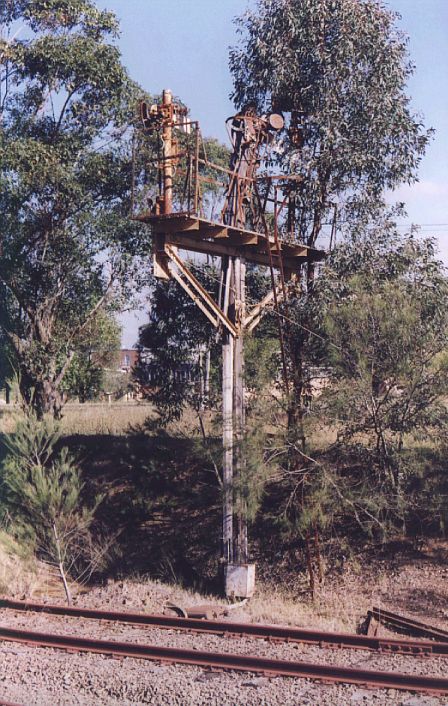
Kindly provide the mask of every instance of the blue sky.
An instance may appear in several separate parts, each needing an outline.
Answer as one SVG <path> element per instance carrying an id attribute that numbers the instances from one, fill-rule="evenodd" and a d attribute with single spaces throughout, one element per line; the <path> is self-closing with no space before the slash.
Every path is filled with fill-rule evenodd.
<path id="1" fill-rule="evenodd" d="M 149 92 L 159 93 L 163 88 L 171 88 L 190 108 L 192 117 L 200 120 L 203 133 L 226 141 L 224 121 L 233 112 L 229 95 L 232 88 L 228 65 L 228 48 L 236 39 L 233 17 L 242 13 L 254 0 L 97 0 L 98 6 L 113 10 L 120 20 L 122 33 L 119 43 L 124 61 L 132 76 Z M 399 25 L 409 36 L 409 51 L 417 70 L 408 87 L 414 108 L 423 114 L 425 125 L 436 128 L 436 134 L 421 165 L 419 183 L 410 187 L 404 186 L 391 196 L 391 200 L 405 200 L 409 216 L 404 223 L 424 224 L 421 231 L 438 237 L 442 257 L 448 264 L 448 92 L 447 87 L 448 65 L 448 0 L 385 0 L 384 4 L 403 15 Z M 123 345 L 131 346 L 136 342 L 138 324 L 147 318 L 142 314 L 127 314 L 123 319 L 124 327 Z"/>

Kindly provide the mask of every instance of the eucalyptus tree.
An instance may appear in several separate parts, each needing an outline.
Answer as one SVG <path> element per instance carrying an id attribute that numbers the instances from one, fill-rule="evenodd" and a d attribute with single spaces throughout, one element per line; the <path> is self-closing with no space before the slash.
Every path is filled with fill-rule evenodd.
<path id="1" fill-rule="evenodd" d="M 162 423 L 180 419 L 185 408 L 189 404 L 196 408 L 201 402 L 201 381 L 205 387 L 203 355 L 217 347 L 216 332 L 206 317 L 197 307 L 195 303 L 179 286 L 173 279 L 168 282 L 157 281 L 152 288 L 148 323 L 141 327 L 139 333 L 139 346 L 143 354 L 135 372 L 136 377 L 157 409 Z M 193 272 L 211 295 L 217 295 L 219 284 L 219 275 L 215 267 L 203 263 Z"/>
<path id="2" fill-rule="evenodd" d="M 360 443 L 373 450 L 383 481 L 398 491 L 401 481 L 401 456 L 410 434 L 423 434 L 428 438 L 447 423 L 445 399 L 448 379 L 446 351 L 448 339 L 448 284 L 446 269 L 437 258 L 433 239 L 420 239 L 413 234 L 402 235 L 385 230 L 375 231 L 356 239 L 347 247 L 337 248 L 330 261 L 331 266 L 322 282 L 324 316 L 323 329 L 330 343 L 326 355 L 333 383 L 325 396 L 324 408 L 338 423 L 340 443 L 344 445 Z"/>
<path id="3" fill-rule="evenodd" d="M 230 66 L 234 82 L 233 99 L 239 108 L 251 103 L 260 113 L 274 108 L 289 116 L 289 128 L 278 151 L 280 162 L 285 170 L 303 176 L 297 187 L 297 198 L 301 215 L 299 237 L 313 246 L 323 225 L 333 214 L 334 205 L 338 205 L 341 219 L 345 220 L 356 210 L 378 202 L 385 188 L 391 189 L 403 183 L 417 180 L 417 168 L 431 133 L 424 129 L 420 117 L 413 112 L 405 88 L 414 68 L 407 53 L 407 39 L 397 26 L 398 15 L 376 0 L 259 0 L 255 8 L 236 19 L 242 41 L 230 51 Z"/>
<path id="4" fill-rule="evenodd" d="M 0 5 L 0 227 L 2 250 L 0 262 L 0 328 L 14 350 L 22 394 L 40 416 L 47 411 L 58 415 L 62 404 L 61 387 L 82 333 L 101 309 L 119 307 L 122 300 L 129 300 L 138 275 L 138 256 L 147 252 L 147 234 L 128 218 L 132 169 L 130 132 L 137 89 L 124 68 L 115 42 L 119 30 L 114 14 L 98 10 L 90 0 L 7 0 Z"/>
<path id="5" fill-rule="evenodd" d="M 397 26 L 398 15 L 375 0 L 259 0 L 253 8 L 237 19 L 240 41 L 230 51 L 230 66 L 234 83 L 233 98 L 238 108 L 251 105 L 260 113 L 273 109 L 284 113 L 287 128 L 277 149 L 277 160 L 283 171 L 303 177 L 294 183 L 298 227 L 297 238 L 313 246 L 327 224 L 331 223 L 343 230 L 346 223 L 356 220 L 366 226 L 371 212 L 376 212 L 383 201 L 384 190 L 417 180 L 418 166 L 432 132 L 425 129 L 420 118 L 413 110 L 407 92 L 407 82 L 414 70 L 407 51 L 407 39 Z M 288 317 L 294 319 L 289 342 L 293 387 L 289 407 L 290 428 L 294 443 L 305 446 L 302 401 L 306 386 L 304 356 L 311 341 L 309 334 L 313 304 L 314 265 L 309 264 L 300 290 L 295 292 L 290 302 Z"/>

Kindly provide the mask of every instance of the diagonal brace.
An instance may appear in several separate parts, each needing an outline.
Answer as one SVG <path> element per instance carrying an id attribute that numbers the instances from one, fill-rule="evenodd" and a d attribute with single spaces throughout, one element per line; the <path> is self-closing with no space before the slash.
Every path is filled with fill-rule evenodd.
<path id="1" fill-rule="evenodd" d="M 225 326 L 232 336 L 236 337 L 239 333 L 237 328 L 233 322 L 227 317 L 209 294 L 187 267 L 171 245 L 165 243 L 165 251 L 171 261 L 176 266 L 170 268 L 171 274 L 182 287 L 195 303 L 213 324 L 216 327 L 220 321 Z"/>
<path id="2" fill-rule="evenodd" d="M 255 305 L 243 320 L 243 327 L 247 332 L 251 332 L 259 323 L 267 307 L 275 298 L 274 292 L 272 289 L 259 303 Z M 281 285 L 276 287 L 276 293 L 277 303 L 283 300 L 283 289 Z"/>

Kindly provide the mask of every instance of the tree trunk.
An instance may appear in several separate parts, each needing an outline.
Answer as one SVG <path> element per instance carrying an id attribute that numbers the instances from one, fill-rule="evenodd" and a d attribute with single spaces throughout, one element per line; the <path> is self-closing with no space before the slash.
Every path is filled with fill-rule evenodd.
<path id="1" fill-rule="evenodd" d="M 57 562 L 58 568 L 64 588 L 68 605 L 71 605 L 72 600 L 70 591 L 67 580 L 65 574 L 62 554 L 60 540 L 55 522 L 53 522 L 53 533 L 54 537 L 57 556 Z"/>
<path id="2" fill-rule="evenodd" d="M 292 393 L 288 408 L 288 432 L 290 447 L 297 457 L 297 450 L 298 448 L 305 453 L 306 445 L 306 440 L 304 428 L 303 387 L 304 389 L 302 348 L 301 347 L 291 352 L 292 362 Z"/>
<path id="3" fill-rule="evenodd" d="M 49 379 L 33 379 L 33 377 L 29 372 L 22 369 L 19 384 L 21 395 L 27 407 L 33 410 L 38 419 L 42 419 L 45 414 L 52 414 L 55 419 L 60 419 L 62 415 L 62 409 L 65 402 L 65 395 L 58 388 L 53 380 Z"/>
<path id="4" fill-rule="evenodd" d="M 310 536 L 308 530 L 305 537 L 305 548 L 306 560 L 308 569 L 309 579 L 310 592 L 313 602 L 315 598 L 315 582 L 314 571 L 312 563 L 310 548 Z"/>

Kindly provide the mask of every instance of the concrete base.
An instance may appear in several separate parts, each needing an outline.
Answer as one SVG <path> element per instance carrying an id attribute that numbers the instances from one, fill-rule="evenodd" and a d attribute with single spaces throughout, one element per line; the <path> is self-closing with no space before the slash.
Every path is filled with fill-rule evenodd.
<path id="1" fill-rule="evenodd" d="M 248 598 L 252 597 L 255 589 L 255 564 L 227 564 L 225 568 L 225 592 L 227 597 Z"/>

